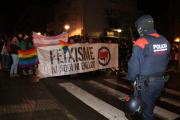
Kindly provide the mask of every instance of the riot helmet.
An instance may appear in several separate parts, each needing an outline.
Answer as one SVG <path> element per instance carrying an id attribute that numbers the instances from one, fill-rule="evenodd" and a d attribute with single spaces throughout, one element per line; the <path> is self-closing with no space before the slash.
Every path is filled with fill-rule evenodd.
<path id="1" fill-rule="evenodd" d="M 142 98 L 135 95 L 131 95 L 127 97 L 124 104 L 125 113 L 127 113 L 129 115 L 133 115 L 137 113 L 143 113 L 146 108 L 147 108 L 147 104 L 141 99 Z"/>
<path id="2" fill-rule="evenodd" d="M 147 31 L 154 30 L 154 22 L 153 18 L 149 15 L 144 15 L 140 17 L 135 23 L 135 27 L 137 27 L 137 30 L 140 36 L 144 36 L 144 35 Z"/>

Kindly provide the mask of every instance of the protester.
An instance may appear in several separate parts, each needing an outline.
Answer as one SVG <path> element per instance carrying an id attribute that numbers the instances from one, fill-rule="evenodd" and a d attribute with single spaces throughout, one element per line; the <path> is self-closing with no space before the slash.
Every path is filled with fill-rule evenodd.
<path id="1" fill-rule="evenodd" d="M 80 41 L 82 41 L 79 43 L 84 43 L 84 38 L 82 36 Z"/>
<path id="2" fill-rule="evenodd" d="M 69 41 L 69 44 L 75 43 L 74 38 L 72 36 Z"/>
<path id="3" fill-rule="evenodd" d="M 86 38 L 85 40 L 84 38 L 83 43 L 87 43 Z"/>
<path id="4" fill-rule="evenodd" d="M 172 65 L 172 56 L 171 51 L 169 54 L 169 58 L 168 69 L 171 69 Z"/>
<path id="5" fill-rule="evenodd" d="M 89 44 L 93 44 L 93 39 L 91 38 L 89 38 Z"/>
<path id="6" fill-rule="evenodd" d="M 11 41 L 13 37 L 14 36 L 8 38 L 7 49 L 9 53 L 9 61 L 8 68 L 10 68 L 12 64 L 11 49 Z"/>
<path id="7" fill-rule="evenodd" d="M 79 35 L 77 36 L 78 42 L 79 43 L 81 43 L 81 36 Z"/>
<path id="8" fill-rule="evenodd" d="M 6 69 L 7 70 L 8 69 L 9 59 L 9 53 L 7 49 L 7 40 L 5 40 L 7 39 L 3 40 L 4 44 L 1 52 L 2 59 L 1 63 L 2 61 L 2 69 Z M 7 38 L 7 37 L 6 36 L 6 38 Z M 6 63 L 6 64 L 5 65 L 5 63 Z"/>
<path id="9" fill-rule="evenodd" d="M 19 60 L 18 55 L 18 50 L 20 50 L 20 44 L 19 40 L 22 38 L 22 34 L 20 34 L 22 33 L 18 34 L 19 41 L 17 38 L 18 37 L 14 37 L 11 42 L 11 55 L 13 60 L 13 64 L 11 65 L 10 76 L 10 77 L 14 77 L 19 76 L 17 73 L 17 69 Z"/>
<path id="10" fill-rule="evenodd" d="M 178 50 L 176 46 L 174 45 L 173 44 L 172 51 L 172 55 L 171 53 L 172 57 L 172 63 L 174 66 L 174 62 L 176 51 L 177 50 Z"/>
<path id="11" fill-rule="evenodd" d="M 179 51 L 177 48 L 175 52 L 174 65 L 174 70 L 177 71 L 178 69 L 178 63 Z"/>
<path id="12" fill-rule="evenodd" d="M 24 34 L 22 34 L 22 40 L 20 44 L 21 51 L 22 50 L 28 50 L 33 48 L 36 47 L 32 45 L 30 39 L 28 39 L 28 36 Z M 25 69 L 24 67 L 23 74 L 25 75 L 30 74 L 28 75 L 33 74 L 34 71 L 32 71 L 31 72 L 30 67 L 26 67 Z"/>
<path id="13" fill-rule="evenodd" d="M 76 35 L 74 38 L 75 43 L 78 43 L 79 41 Z"/>

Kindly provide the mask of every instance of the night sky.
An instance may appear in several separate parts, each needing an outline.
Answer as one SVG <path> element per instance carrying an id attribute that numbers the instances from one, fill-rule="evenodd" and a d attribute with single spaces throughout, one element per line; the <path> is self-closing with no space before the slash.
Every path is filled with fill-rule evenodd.
<path id="1" fill-rule="evenodd" d="M 24 1 L 22 2 L 14 0 L 15 1 L 4 0 L 0 2 L 0 33 L 4 33 L 11 34 L 13 28 L 13 24 L 16 23 L 19 17 L 25 8 L 29 5 L 35 4 L 36 5 L 49 6 L 53 6 L 53 4 L 56 4 L 59 0 L 44 1 L 38 2 L 38 0 Z"/>
<path id="2" fill-rule="evenodd" d="M 5 32 L 3 33 L 11 34 L 11 33 L 13 29 L 13 24 L 17 22 L 18 18 L 26 7 L 29 5 L 35 4 L 36 5 L 48 6 L 52 6 L 61 0 L 57 0 L 45 1 L 38 2 L 38 0 L 24 1 L 22 2 L 18 1 L 14 1 L 4 0 L 0 2 L 0 33 Z M 152 1 L 146 0 L 137 0 L 137 9 L 143 11 L 146 15 L 147 13 L 157 17 L 160 16 L 156 13 L 160 12 L 165 13 L 163 12 L 158 10 L 154 9 L 158 7 L 153 7 L 151 6 L 157 5 L 157 1 L 158 1 L 161 7 L 164 7 L 162 0 L 151 0 Z M 167 1 L 168 0 L 163 0 L 163 1 Z M 149 2 L 148 4 L 146 3 Z M 164 9 L 160 9 L 162 10 Z"/>

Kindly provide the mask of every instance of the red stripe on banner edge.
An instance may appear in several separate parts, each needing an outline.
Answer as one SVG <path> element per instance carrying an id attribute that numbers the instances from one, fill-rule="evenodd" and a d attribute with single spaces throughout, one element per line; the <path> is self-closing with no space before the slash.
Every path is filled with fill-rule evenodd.
<path id="1" fill-rule="evenodd" d="M 27 50 L 20 50 L 17 52 L 21 54 L 22 53 L 23 55 L 23 52 L 30 52 L 34 50 L 35 49 L 37 48 L 35 46 L 34 48 Z"/>
<path id="2" fill-rule="evenodd" d="M 23 51 L 19 50 L 18 53 L 18 54 L 27 55 L 31 54 L 36 53 L 36 48 L 35 50 L 29 51 Z"/>
<path id="3" fill-rule="evenodd" d="M 29 67 L 39 64 L 39 61 L 36 62 L 31 64 L 21 65 L 19 65 L 20 68 Z"/>

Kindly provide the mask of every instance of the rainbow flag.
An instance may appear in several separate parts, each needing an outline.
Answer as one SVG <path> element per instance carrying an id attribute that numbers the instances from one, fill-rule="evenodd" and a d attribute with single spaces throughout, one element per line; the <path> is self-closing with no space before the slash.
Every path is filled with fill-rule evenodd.
<path id="1" fill-rule="evenodd" d="M 60 44 L 65 54 L 66 53 L 68 49 L 68 46 L 73 45 L 73 44 L 70 44 L 61 40 L 59 42 L 60 42 Z M 76 44 L 74 43 L 74 44 Z"/>
<path id="2" fill-rule="evenodd" d="M 36 47 L 33 48 L 29 50 L 21 50 L 23 51 L 19 50 L 18 52 L 19 60 L 19 66 L 20 68 L 29 67 L 39 64 L 38 55 L 37 57 Z"/>

